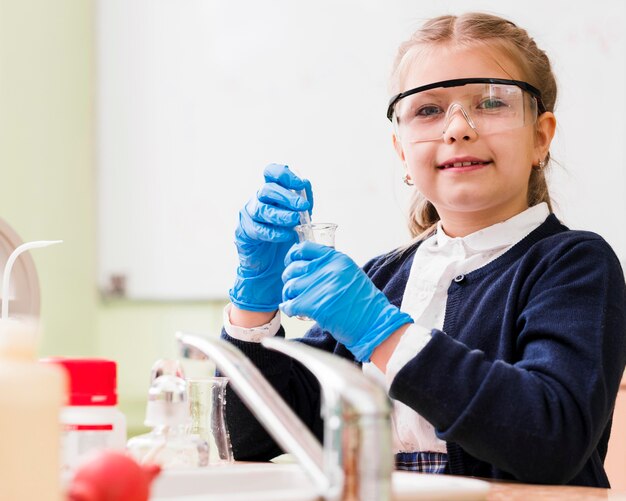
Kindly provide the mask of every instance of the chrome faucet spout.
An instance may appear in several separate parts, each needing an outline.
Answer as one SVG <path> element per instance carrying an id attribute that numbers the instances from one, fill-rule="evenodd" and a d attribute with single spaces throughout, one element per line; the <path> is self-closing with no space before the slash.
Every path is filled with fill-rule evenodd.
<path id="1" fill-rule="evenodd" d="M 234 346 L 222 340 L 206 338 L 178 331 L 176 335 L 179 352 L 182 358 L 212 360 L 222 373 L 230 378 L 230 383 L 241 399 L 255 414 L 257 418 L 278 444 L 297 459 L 307 473 L 321 496 L 328 492 L 329 482 L 323 467 L 323 450 L 319 442 L 246 356 Z"/>
<path id="2" fill-rule="evenodd" d="M 176 335 L 180 355 L 185 358 L 210 359 L 230 379 L 230 383 L 241 399 L 280 446 L 295 457 L 310 477 L 320 496 L 327 501 L 389 501 L 391 497 L 391 475 L 393 468 L 393 457 L 391 449 L 391 405 L 383 387 L 368 378 L 353 364 L 338 357 L 301 343 L 275 338 L 266 338 L 261 342 L 265 347 L 285 354 L 297 360 L 319 380 L 322 392 L 322 413 L 324 420 L 324 448 L 248 358 L 234 346 L 226 341 L 179 332 Z"/>
<path id="3" fill-rule="evenodd" d="M 391 476 L 393 469 L 393 456 L 391 448 L 391 404 L 384 388 L 376 382 L 368 378 L 353 363 L 300 342 L 287 341 L 281 338 L 266 338 L 261 342 L 266 347 L 289 355 L 310 370 L 320 383 L 322 391 L 322 412 L 324 420 L 324 440 L 325 472 L 330 481 L 329 499 L 368 501 L 387 501 L 391 499 Z"/>

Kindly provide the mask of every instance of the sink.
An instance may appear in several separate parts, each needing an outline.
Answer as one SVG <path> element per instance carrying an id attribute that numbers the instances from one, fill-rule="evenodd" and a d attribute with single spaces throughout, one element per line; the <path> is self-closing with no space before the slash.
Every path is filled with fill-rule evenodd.
<path id="1" fill-rule="evenodd" d="M 298 464 L 249 463 L 241 462 L 228 465 L 189 470 L 164 470 L 154 483 L 152 489 L 151 501 L 320 501 L 319 497 L 312 486 L 308 477 Z M 392 477 L 393 501 L 438 500 L 485 500 L 489 489 L 489 483 L 475 479 L 444 475 L 423 474 L 395 471 Z"/>
<path id="2" fill-rule="evenodd" d="M 294 501 L 315 501 L 319 499 L 308 477 L 297 464 L 278 465 L 271 463 L 236 463 L 230 465 L 206 467 L 201 469 L 179 470 L 163 470 L 152 485 L 150 501 Z"/>

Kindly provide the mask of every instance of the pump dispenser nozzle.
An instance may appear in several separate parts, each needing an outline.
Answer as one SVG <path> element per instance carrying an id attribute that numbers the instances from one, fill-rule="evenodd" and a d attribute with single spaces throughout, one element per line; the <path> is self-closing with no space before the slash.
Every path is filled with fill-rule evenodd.
<path id="1" fill-rule="evenodd" d="M 2 306 L 1 317 L 3 320 L 7 319 L 9 315 L 8 308 L 8 301 L 11 271 L 14 263 L 21 253 L 31 249 L 44 247 L 62 242 L 62 240 L 58 240 L 54 241 L 36 241 L 24 243 L 16 248 L 11 254 L 8 259 L 4 269 L 2 285 Z"/>

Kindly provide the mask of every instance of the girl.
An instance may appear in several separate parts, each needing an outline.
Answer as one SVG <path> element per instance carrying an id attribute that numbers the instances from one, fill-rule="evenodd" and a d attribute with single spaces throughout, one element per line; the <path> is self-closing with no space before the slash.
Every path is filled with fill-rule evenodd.
<path id="1" fill-rule="evenodd" d="M 360 269 L 347 255 L 313 243 L 294 244 L 298 212 L 312 209 L 312 204 L 294 193 L 304 188 L 312 201 L 310 185 L 282 165 L 267 166 L 264 186 L 242 211 L 236 234 L 240 263 L 226 312 L 224 337 L 239 347 L 255 362 L 310 428 L 321 437 L 319 387 L 310 374 L 285 356 L 265 350 L 257 343 L 263 336 L 284 335 L 278 312 L 314 318 L 317 323 L 300 341 L 363 364 L 363 370 L 383 378 L 394 403 L 394 432 L 397 468 L 517 480 L 525 482 L 609 486 L 603 466 L 615 400 L 626 359 L 625 281 L 618 261 L 608 244 L 596 234 L 569 230 L 554 217 L 544 174 L 555 129 L 556 84 L 548 59 L 524 30 L 502 18 L 476 13 L 432 19 L 400 47 L 391 79 L 392 97 L 387 114 L 394 124 L 393 144 L 405 168 L 405 182 L 415 190 L 410 226 L 414 239 L 410 245 L 374 259 Z M 235 455 L 240 459 L 267 460 L 281 452 L 233 394 L 228 411 Z"/>

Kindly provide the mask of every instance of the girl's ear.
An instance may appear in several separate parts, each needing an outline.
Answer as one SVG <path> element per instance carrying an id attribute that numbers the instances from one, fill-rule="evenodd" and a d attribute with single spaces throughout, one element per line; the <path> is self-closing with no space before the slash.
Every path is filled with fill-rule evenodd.
<path id="1" fill-rule="evenodd" d="M 402 163 L 405 163 L 405 157 L 401 142 L 400 141 L 397 137 L 395 133 L 394 134 L 393 132 L 392 137 L 393 146 Z"/>
<path id="2" fill-rule="evenodd" d="M 537 118 L 535 148 L 536 148 L 537 158 L 544 159 L 547 155 L 555 133 L 556 125 L 556 120 L 555 115 L 551 112 L 545 112 Z"/>

